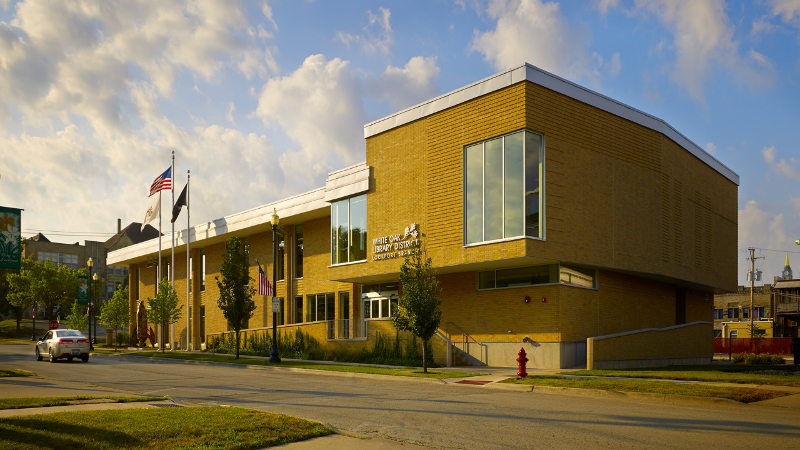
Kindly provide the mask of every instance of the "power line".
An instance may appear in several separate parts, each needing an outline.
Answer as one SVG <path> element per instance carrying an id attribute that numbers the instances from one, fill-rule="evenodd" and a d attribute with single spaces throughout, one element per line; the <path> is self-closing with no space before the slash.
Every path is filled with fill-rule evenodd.
<path id="1" fill-rule="evenodd" d="M 66 236 L 101 236 L 99 235 L 108 236 L 112 236 L 118 233 L 102 232 L 92 232 L 88 231 L 84 232 L 78 231 L 48 230 L 30 229 L 23 229 L 22 232 L 27 233 L 35 232 L 36 233 L 45 232 L 53 235 Z"/>
<path id="2" fill-rule="evenodd" d="M 780 250 L 772 249 L 760 248 L 754 247 L 755 249 L 765 251 L 769 251 L 785 253 L 789 253 L 800 254 L 800 252 L 796 251 Z M 747 251 L 747 249 L 743 249 L 738 252 L 742 252 Z"/>

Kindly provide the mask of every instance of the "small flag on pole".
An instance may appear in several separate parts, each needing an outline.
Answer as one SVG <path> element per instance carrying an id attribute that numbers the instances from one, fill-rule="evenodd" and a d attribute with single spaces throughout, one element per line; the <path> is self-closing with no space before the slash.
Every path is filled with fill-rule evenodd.
<path id="1" fill-rule="evenodd" d="M 259 265 L 259 295 L 273 296 L 274 294 L 273 289 L 267 278 L 265 273 L 260 265 L 257 260 L 257 264 Z"/>
<path id="2" fill-rule="evenodd" d="M 143 231 L 146 225 L 154 220 L 160 216 L 161 206 L 160 204 L 161 200 L 160 196 L 158 196 L 147 211 L 144 219 L 142 223 L 141 231 Z"/>
<path id="3" fill-rule="evenodd" d="M 177 219 L 182 209 L 182 207 L 187 205 L 186 199 L 188 186 L 188 182 L 182 191 L 178 198 L 173 207 L 171 223 L 174 223 Z"/>
<path id="4" fill-rule="evenodd" d="M 171 189 L 172 184 L 171 173 L 172 165 L 166 171 L 157 177 L 151 185 L 150 190 L 149 196 L 152 196 L 153 194 L 162 190 L 167 190 Z"/>

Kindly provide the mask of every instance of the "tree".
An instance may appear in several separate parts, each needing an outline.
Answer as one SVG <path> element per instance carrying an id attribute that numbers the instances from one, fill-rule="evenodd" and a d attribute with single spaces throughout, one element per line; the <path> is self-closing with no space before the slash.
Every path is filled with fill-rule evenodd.
<path id="1" fill-rule="evenodd" d="M 129 292 L 128 285 L 119 287 L 114 293 L 112 298 L 105 303 L 99 318 L 101 324 L 112 327 L 118 334 L 118 328 L 123 325 L 128 323 L 130 319 Z M 116 348 L 116 338 L 115 341 L 115 350 Z"/>
<path id="2" fill-rule="evenodd" d="M 8 279 L 8 274 L 12 273 L 17 274 L 19 270 L 13 269 L 0 269 L 0 314 L 6 315 L 7 314 L 11 315 L 15 318 L 18 332 L 21 330 L 21 321 L 23 314 L 23 308 L 11 304 L 8 297 L 11 291 L 10 285 Z"/>
<path id="3" fill-rule="evenodd" d="M 23 259 L 22 264 L 22 269 L 19 274 L 9 273 L 8 278 L 11 292 L 8 296 L 9 303 L 23 309 L 35 304 L 47 312 L 45 317 L 49 320 L 53 318 L 55 307 L 59 305 L 65 310 L 69 310 L 78 295 L 78 280 L 76 271 L 62 264 L 57 269 L 52 261 L 35 261 L 31 259 Z"/>
<path id="4" fill-rule="evenodd" d="M 154 298 L 147 298 L 147 304 L 149 307 L 148 318 L 155 324 L 161 326 L 161 336 L 159 340 L 161 345 L 162 352 L 164 352 L 167 335 L 166 331 L 169 326 L 177 322 L 181 317 L 181 310 L 184 305 L 179 305 L 177 294 L 166 277 L 158 283 L 158 290 Z"/>
<path id="5" fill-rule="evenodd" d="M 78 330 L 82 332 L 89 327 L 89 318 L 87 313 L 88 307 L 87 305 L 82 305 L 74 302 L 72 306 L 71 312 L 66 318 L 67 326 L 71 329 Z"/>
<path id="6" fill-rule="evenodd" d="M 413 249 L 410 255 L 406 255 L 401 268 L 400 280 L 402 293 L 399 299 L 397 311 L 391 318 L 392 324 L 399 330 L 409 331 L 415 336 L 423 341 L 423 372 L 427 374 L 427 362 L 426 347 L 438 328 L 441 320 L 441 289 L 437 273 L 432 267 L 432 261 L 421 248 Z"/>
<path id="7" fill-rule="evenodd" d="M 227 320 L 230 327 L 234 330 L 236 338 L 236 359 L 239 359 L 240 332 L 243 327 L 252 316 L 256 306 L 253 297 L 256 291 L 251 286 L 252 279 L 249 274 L 249 250 L 244 247 L 238 238 L 231 236 L 226 243 L 226 254 L 222 254 L 223 258 L 221 271 L 222 279 L 215 277 L 219 290 L 218 306 Z"/>

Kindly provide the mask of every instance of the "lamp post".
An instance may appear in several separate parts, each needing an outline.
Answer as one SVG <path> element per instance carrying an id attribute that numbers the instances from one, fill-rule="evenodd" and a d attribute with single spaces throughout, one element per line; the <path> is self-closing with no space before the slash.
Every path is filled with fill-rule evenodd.
<path id="1" fill-rule="evenodd" d="M 90 350 L 94 350 L 92 339 L 91 315 L 92 311 L 92 297 L 93 283 L 90 281 L 89 292 L 88 319 L 89 317 L 89 339 L 90 347 L 89 345 Z M 92 280 L 93 261 L 91 257 L 87 260 L 87 265 L 89 269 L 89 274 L 90 276 L 88 280 Z"/>
<path id="2" fill-rule="evenodd" d="M 271 223 L 272 227 L 273 255 L 273 274 L 272 299 L 274 304 L 274 301 L 276 292 L 277 264 L 277 250 L 276 233 L 279 223 L 279 218 L 274 207 Z M 276 333 L 277 312 L 275 312 L 273 306 L 273 324 L 272 329 L 273 333 L 272 338 L 272 348 L 270 354 L 269 363 L 281 363 L 277 346 Z"/>
<path id="3" fill-rule="evenodd" d="M 92 318 L 94 321 L 93 340 L 92 344 L 97 344 L 97 329 L 96 331 L 97 320 L 96 316 L 94 313 L 94 306 L 92 303 Z M 93 285 L 96 292 L 96 282 L 97 282 L 99 278 L 97 273 L 94 273 L 93 278 Z M 91 327 L 91 322 L 90 325 Z"/>

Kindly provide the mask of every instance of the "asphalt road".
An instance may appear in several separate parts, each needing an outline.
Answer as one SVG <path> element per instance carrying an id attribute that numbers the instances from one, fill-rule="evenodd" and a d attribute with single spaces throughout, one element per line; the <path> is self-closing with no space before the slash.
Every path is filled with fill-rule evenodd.
<path id="1" fill-rule="evenodd" d="M 205 405 L 216 404 L 234 405 L 287 414 L 325 423 L 346 433 L 379 436 L 436 448 L 490 449 L 579 448 L 794 448 L 800 445 L 800 410 L 765 406 L 742 407 L 664 403 L 504 391 L 475 386 L 449 385 L 428 381 L 410 381 L 397 377 L 363 378 L 260 368 L 112 356 L 93 356 L 88 365 L 77 361 L 53 364 L 35 361 L 28 346 L 0 344 L 0 366 L 34 371 L 44 381 L 64 380 L 135 394 L 169 395 L 177 402 Z M 8 396 L 15 386 L 0 378 L 0 396 Z"/>

